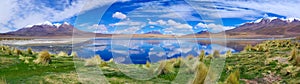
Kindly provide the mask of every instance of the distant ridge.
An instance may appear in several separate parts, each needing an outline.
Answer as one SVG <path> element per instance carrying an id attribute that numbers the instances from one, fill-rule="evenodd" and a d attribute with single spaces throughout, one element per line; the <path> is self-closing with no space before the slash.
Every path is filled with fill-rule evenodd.
<path id="1" fill-rule="evenodd" d="M 75 33 L 76 34 L 88 34 L 88 32 L 81 31 L 76 28 L 70 24 L 65 22 L 66 23 L 60 24 L 53 24 L 49 22 L 45 22 L 43 23 L 42 23 L 34 25 L 29 25 L 23 28 L 16 31 L 14 31 L 2 34 L 2 35 L 17 36 L 72 36 L 73 34 L 74 31 Z"/>
<path id="2" fill-rule="evenodd" d="M 158 31 L 151 31 L 143 34 L 161 34 L 162 36 L 162 33 Z"/>

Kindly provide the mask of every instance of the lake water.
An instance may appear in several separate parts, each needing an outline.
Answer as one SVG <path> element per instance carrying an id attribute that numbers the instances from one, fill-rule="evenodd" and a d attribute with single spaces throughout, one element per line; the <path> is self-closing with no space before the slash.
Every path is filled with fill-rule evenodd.
<path id="1" fill-rule="evenodd" d="M 69 54 L 73 51 L 76 51 L 81 58 L 89 58 L 96 55 L 100 55 L 102 59 L 107 60 L 113 58 L 115 62 L 119 63 L 130 64 L 143 64 L 147 62 L 147 61 L 152 62 L 156 62 L 167 59 L 179 57 L 185 57 L 189 55 L 195 56 L 199 55 L 201 50 L 205 50 L 206 54 L 211 54 L 215 49 L 219 50 L 223 55 L 226 51 L 230 50 L 234 52 L 238 52 L 247 44 L 251 44 L 250 41 L 230 41 L 226 44 L 218 44 L 218 42 L 211 44 L 210 40 L 204 39 L 196 39 L 198 40 L 192 39 L 93 39 L 85 42 L 72 45 L 73 44 L 57 44 L 37 45 L 15 46 L 21 49 L 25 49 L 29 47 L 36 51 L 48 50 L 53 53 L 58 53 L 61 51 L 68 52 Z M 257 41 L 254 42 L 257 43 Z"/>

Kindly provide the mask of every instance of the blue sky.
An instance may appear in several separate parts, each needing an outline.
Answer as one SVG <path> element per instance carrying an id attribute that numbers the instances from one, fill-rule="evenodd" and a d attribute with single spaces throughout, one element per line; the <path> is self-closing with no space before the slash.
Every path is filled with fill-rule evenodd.
<path id="1" fill-rule="evenodd" d="M 73 25 L 80 30 L 102 33 L 125 34 L 146 33 L 152 31 L 158 31 L 165 34 L 173 34 L 180 35 L 189 34 L 205 30 L 212 32 L 218 32 L 231 29 L 245 22 L 251 22 L 264 17 L 294 18 L 299 18 L 300 16 L 299 7 L 300 1 L 294 0 L 296 1 L 274 0 L 271 1 L 267 0 L 246 0 L 242 1 L 210 0 L 203 0 L 199 1 L 190 0 L 182 1 L 178 0 L 174 1 L 170 0 L 21 0 L 1 0 L 0 30 L 1 33 L 12 31 L 22 28 L 29 25 L 39 24 L 48 21 L 55 23 L 60 23 L 67 22 Z"/>

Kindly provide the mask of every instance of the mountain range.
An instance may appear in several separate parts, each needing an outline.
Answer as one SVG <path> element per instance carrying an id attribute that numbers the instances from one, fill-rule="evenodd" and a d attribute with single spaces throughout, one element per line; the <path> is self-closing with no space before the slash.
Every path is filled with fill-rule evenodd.
<path id="1" fill-rule="evenodd" d="M 277 35 L 288 36 L 292 36 L 299 35 L 300 33 L 300 19 L 294 18 L 283 19 L 277 18 L 263 18 L 258 20 L 257 20 L 253 22 L 246 23 L 236 27 L 236 28 L 230 30 L 224 31 L 227 33 L 225 34 L 234 35 L 244 35 L 242 34 L 251 35 L 253 34 L 258 35 Z"/>
<path id="2" fill-rule="evenodd" d="M 248 22 L 240 25 L 233 29 L 224 31 L 218 34 L 221 35 L 224 33 L 230 38 L 258 38 L 279 37 L 291 37 L 300 36 L 300 19 L 294 18 L 283 19 L 279 18 L 262 18 L 252 22 Z M 71 36 L 74 34 L 76 34 L 80 36 L 89 35 L 93 35 L 96 33 L 82 31 L 67 23 L 59 24 L 51 24 L 49 21 L 45 23 L 34 25 L 30 25 L 16 31 L 0 34 L 1 37 L 5 36 L 18 37 L 18 36 L 25 37 L 37 37 L 66 36 Z M 145 37 L 156 37 L 156 36 L 161 37 L 169 37 L 169 36 L 173 37 L 175 35 L 167 35 L 163 36 L 162 32 L 156 31 L 152 31 L 144 33 Z M 204 38 L 208 38 L 210 34 L 210 33 L 206 31 L 202 31 L 194 34 L 185 35 L 179 37 L 189 37 L 194 36 Z M 113 35 L 114 34 L 103 34 L 97 33 L 96 36 L 99 37 L 109 37 Z M 138 34 L 134 34 L 135 36 L 139 36 L 144 37 Z M 121 33 L 119 36 L 122 37 Z"/>

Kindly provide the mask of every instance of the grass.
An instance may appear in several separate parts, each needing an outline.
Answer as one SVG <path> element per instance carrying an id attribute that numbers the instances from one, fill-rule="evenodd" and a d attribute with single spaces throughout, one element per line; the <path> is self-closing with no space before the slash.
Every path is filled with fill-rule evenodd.
<path id="1" fill-rule="evenodd" d="M 48 51 L 44 51 L 40 52 L 36 60 L 34 60 L 34 63 L 38 64 L 42 64 L 46 65 L 50 63 L 51 61 L 51 56 Z"/>
<path id="2" fill-rule="evenodd" d="M 203 62 L 205 57 L 205 51 L 203 50 L 201 50 L 199 57 L 199 61 Z"/>
<path id="3" fill-rule="evenodd" d="M 70 56 L 66 53 L 62 51 L 56 56 L 59 57 L 67 57 Z"/>
<path id="4" fill-rule="evenodd" d="M 212 55 L 205 56 L 205 50 L 200 51 L 199 59 L 195 59 L 194 56 L 189 56 L 185 58 L 180 57 L 154 63 L 147 62 L 145 65 L 131 64 L 120 64 L 114 63 L 113 59 L 106 61 L 102 60 L 100 56 L 95 56 L 89 59 L 71 58 L 73 57 L 77 57 L 77 53 L 73 52 L 69 57 L 64 52 L 60 57 L 56 58 L 58 55 L 50 53 L 46 51 L 32 53 L 34 51 L 28 49 L 25 51 L 20 50 L 19 54 L 13 51 L 19 50 L 8 46 L 0 46 L 0 79 L 0 83 L 4 81 L 4 83 L 15 84 L 23 83 L 28 84 L 36 83 L 59 84 L 67 83 L 76 84 L 82 83 L 77 78 L 78 75 L 75 68 L 74 61 L 82 63 L 86 70 L 97 68 L 101 69 L 102 73 L 110 83 L 114 84 L 131 83 L 170 83 L 173 81 L 184 83 L 203 84 L 208 74 L 211 60 L 223 58 L 219 51 L 214 51 Z M 226 51 L 226 63 L 218 83 L 223 84 L 242 84 L 249 83 L 249 81 L 260 83 L 282 83 L 293 84 L 300 83 L 300 56 L 297 52 L 300 45 L 297 40 L 276 40 L 272 41 L 266 41 L 253 46 L 250 45 L 246 46 L 242 53 L 233 53 L 230 51 Z M 123 71 L 135 74 L 142 74 L 146 76 L 149 74 L 157 73 L 157 75 L 148 80 L 138 80 L 130 77 Z M 126 66 L 124 70 L 120 70 L 117 65 L 121 65 Z M 180 73 L 181 78 L 177 78 Z M 142 73 L 146 71 L 148 73 Z"/>
<path id="5" fill-rule="evenodd" d="M 197 73 L 196 73 L 194 81 L 193 79 L 193 84 L 204 84 L 205 82 L 206 77 L 208 73 L 208 69 L 209 70 L 205 64 L 204 63 L 200 63 L 197 67 L 196 70 L 197 68 Z"/>
<path id="6" fill-rule="evenodd" d="M 239 70 L 235 70 L 237 71 L 232 72 L 228 77 L 225 82 L 227 84 L 239 84 L 240 75 L 240 71 Z"/>

